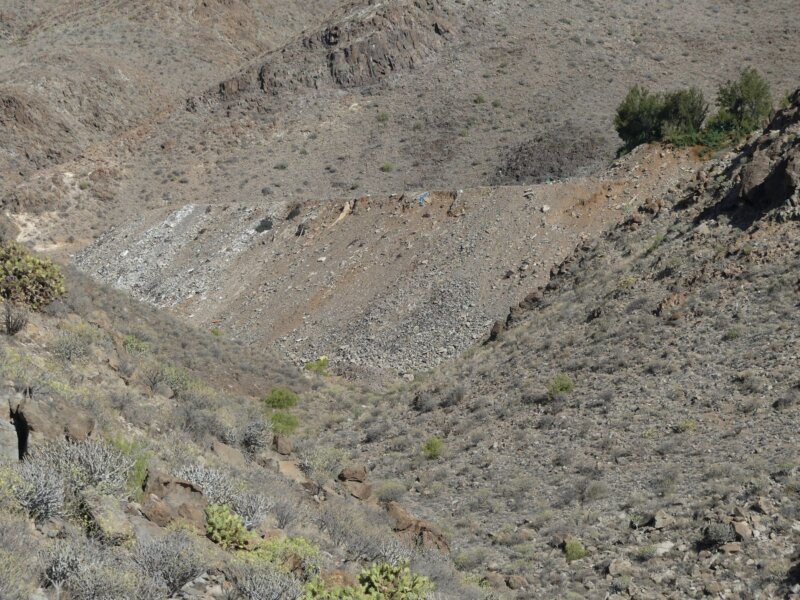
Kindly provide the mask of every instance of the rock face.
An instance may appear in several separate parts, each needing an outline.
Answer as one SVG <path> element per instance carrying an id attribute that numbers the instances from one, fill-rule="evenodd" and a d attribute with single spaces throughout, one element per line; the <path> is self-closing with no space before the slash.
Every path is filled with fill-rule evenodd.
<path id="1" fill-rule="evenodd" d="M 790 97 L 790 107 L 779 112 L 761 135 L 745 147 L 740 158 L 731 167 L 734 180 L 733 196 L 739 200 L 756 209 L 764 211 L 775 210 L 774 219 L 781 221 L 800 219 L 800 89 Z"/>
<path id="2" fill-rule="evenodd" d="M 387 506 L 387 513 L 393 521 L 393 531 L 405 536 L 417 546 L 449 553 L 449 545 L 442 531 L 431 522 L 414 517 L 397 502 L 390 502 Z"/>
<path id="3" fill-rule="evenodd" d="M 18 439 L 16 430 L 12 422 L 4 419 L 0 421 L 0 464 L 4 463 L 17 461 L 19 457 Z"/>
<path id="4" fill-rule="evenodd" d="M 177 518 L 181 518 L 201 529 L 205 526 L 205 509 L 208 504 L 200 489 L 190 483 L 159 472 L 149 473 L 145 484 L 145 491 L 147 498 L 142 508 L 142 512 L 148 519 L 162 527 L 168 524 Z"/>
<path id="5" fill-rule="evenodd" d="M 19 456 L 24 456 L 29 446 L 46 440 L 67 439 L 71 441 L 83 441 L 92 435 L 95 425 L 94 419 L 86 413 L 61 403 L 47 399 L 35 399 L 22 394 L 16 394 L 8 399 L 10 419 L 16 429 L 16 433 Z"/>
<path id="6" fill-rule="evenodd" d="M 365 7 L 356 3 L 348 4 L 334 14 L 322 28 L 267 56 L 266 61 L 257 67 L 251 67 L 220 83 L 218 88 L 188 102 L 187 107 L 191 112 L 216 101 L 228 102 L 246 97 L 249 92 L 275 96 L 305 88 L 316 90 L 328 88 L 353 88 L 377 84 L 393 73 L 414 69 L 434 56 L 454 34 L 450 16 L 440 0 L 406 0 L 401 2 L 377 3 Z"/>

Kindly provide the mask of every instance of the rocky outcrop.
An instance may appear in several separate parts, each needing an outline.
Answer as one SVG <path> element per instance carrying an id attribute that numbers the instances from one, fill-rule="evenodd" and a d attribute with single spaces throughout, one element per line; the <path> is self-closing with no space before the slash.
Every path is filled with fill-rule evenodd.
<path id="1" fill-rule="evenodd" d="M 353 88 L 378 84 L 391 74 L 414 69 L 432 58 L 455 33 L 447 10 L 440 0 L 415 0 L 389 3 L 377 3 L 366 7 L 354 3 L 333 14 L 324 27 L 268 55 L 262 64 L 247 69 L 221 82 L 217 88 L 187 102 L 188 111 L 196 111 L 200 106 L 244 98 L 251 92 L 275 96 L 305 88 L 316 90 L 328 88 Z"/>
<path id="2" fill-rule="evenodd" d="M 739 177 L 739 197 L 756 208 L 765 209 L 777 208 L 775 218 L 780 221 L 800 218 L 800 89 L 792 97 L 792 105 L 779 113 L 761 136 L 745 151 L 749 161 L 742 167 Z"/>
<path id="3" fill-rule="evenodd" d="M 102 493 L 95 489 L 85 490 L 82 496 L 82 505 L 90 526 L 94 533 L 107 544 L 118 545 L 134 539 L 134 529 L 123 509 L 121 501 L 112 495 Z"/>
<path id="4" fill-rule="evenodd" d="M 86 413 L 62 402 L 45 398 L 40 399 L 33 397 L 27 392 L 12 395 L 8 400 L 9 418 L 16 432 L 19 457 L 24 456 L 30 445 L 49 440 L 66 439 L 72 441 L 83 441 L 92 435 L 95 425 L 94 419 Z"/>
<path id="5" fill-rule="evenodd" d="M 361 483 L 365 482 L 367 478 L 368 470 L 366 466 L 362 464 L 352 464 L 354 465 L 349 465 L 342 469 L 338 476 L 340 481 L 360 482 Z"/>
<path id="6" fill-rule="evenodd" d="M 788 107 L 778 112 L 760 135 L 746 145 L 724 173 L 724 179 L 731 182 L 730 191 L 721 204 L 721 209 L 743 206 L 760 214 L 769 213 L 770 218 L 780 222 L 800 219 L 800 89 L 790 96 Z"/>
<path id="7" fill-rule="evenodd" d="M 417 518 L 412 515 L 397 502 L 390 502 L 387 506 L 387 512 L 393 523 L 393 530 L 419 547 L 436 550 L 445 553 L 449 552 L 449 545 L 442 531 L 434 524 L 426 520 Z"/>
<path id="8" fill-rule="evenodd" d="M 142 507 L 142 513 L 151 521 L 162 527 L 179 518 L 184 520 L 202 530 L 205 525 L 205 508 L 209 505 L 199 488 L 190 483 L 156 471 L 149 473 L 144 488 L 146 500 Z"/>

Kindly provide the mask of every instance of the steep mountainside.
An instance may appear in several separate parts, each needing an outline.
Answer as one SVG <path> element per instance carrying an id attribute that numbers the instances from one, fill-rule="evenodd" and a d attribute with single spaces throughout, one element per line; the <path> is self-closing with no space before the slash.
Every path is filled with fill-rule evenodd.
<path id="1" fill-rule="evenodd" d="M 374 476 L 394 483 L 395 495 L 451 533 L 455 563 L 485 578 L 505 594 L 525 598 L 675 598 L 702 597 L 778 598 L 798 593 L 797 532 L 800 525 L 800 473 L 797 460 L 797 424 L 800 417 L 800 380 L 798 374 L 800 283 L 800 91 L 791 105 L 740 152 L 707 163 L 682 197 L 647 196 L 636 210 L 599 240 L 587 240 L 553 272 L 549 282 L 513 309 L 484 345 L 411 387 L 370 405 L 351 426 L 330 429 L 327 443 L 356 449 L 371 466 Z"/>
<path id="2" fill-rule="evenodd" d="M 296 599 L 305 587 L 310 600 L 324 587 L 359 586 L 358 579 L 380 583 L 403 561 L 410 562 L 416 577 L 426 575 L 444 598 L 482 598 L 484 594 L 457 572 L 447 554 L 447 539 L 436 525 L 418 518 L 398 503 L 381 504 L 373 494 L 368 471 L 345 453 L 289 438 L 299 424 L 314 423 L 319 405 L 366 397 L 360 388 L 340 386 L 287 365 L 272 354 L 242 347 L 211 333 L 193 329 L 125 295 L 99 286 L 77 273 L 67 273 L 68 295 L 29 317 L 20 332 L 5 325 L 0 341 L 0 557 L 0 597 L 4 600 L 83 600 Z M 418 587 L 429 580 L 415 579 Z"/>

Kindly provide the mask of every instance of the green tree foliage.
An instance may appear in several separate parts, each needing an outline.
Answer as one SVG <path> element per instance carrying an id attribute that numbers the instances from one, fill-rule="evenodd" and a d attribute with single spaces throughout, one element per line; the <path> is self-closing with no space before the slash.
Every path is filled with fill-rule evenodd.
<path id="1" fill-rule="evenodd" d="M 270 408 L 277 409 L 293 408 L 298 402 L 298 395 L 286 388 L 273 388 L 264 400 L 265 404 Z"/>
<path id="2" fill-rule="evenodd" d="M 697 143 L 698 137 L 708 112 L 708 105 L 702 93 L 699 89 L 693 87 L 688 89 L 674 91 L 665 95 L 661 115 L 662 124 L 661 129 L 662 137 L 668 141 L 681 145 Z"/>
<path id="3" fill-rule="evenodd" d="M 619 135 L 625 143 L 625 147 L 629 149 L 641 144 L 650 142 L 660 139 L 662 134 L 662 115 L 664 107 L 664 98 L 660 95 L 651 93 L 643 86 L 634 86 L 628 93 L 626 97 L 617 109 L 615 120 L 615 127 Z"/>
<path id="4" fill-rule="evenodd" d="M 742 71 L 738 80 L 729 80 L 719 88 L 717 100 L 720 109 L 717 121 L 718 125 L 726 125 L 739 134 L 744 135 L 764 124 L 772 111 L 773 101 L 769 85 L 759 73 L 754 68 L 749 68 Z"/>
<path id="5" fill-rule="evenodd" d="M 26 305 L 32 309 L 37 310 L 50 303 L 65 292 L 64 279 L 60 269 L 49 259 L 36 257 L 19 244 L 11 243 L 0 243 L 0 297 L 11 302 Z"/>
<path id="6" fill-rule="evenodd" d="M 717 95 L 718 113 L 706 121 L 708 106 L 701 91 L 695 87 L 664 93 L 653 93 L 641 86 L 632 87 L 617 109 L 615 119 L 615 127 L 624 144 L 623 150 L 630 150 L 640 144 L 658 141 L 666 141 L 679 146 L 700 144 L 714 148 L 736 143 L 752 131 L 764 124 L 771 112 L 773 103 L 769 85 L 755 69 L 749 68 L 743 71 L 738 79 L 721 85 Z"/>

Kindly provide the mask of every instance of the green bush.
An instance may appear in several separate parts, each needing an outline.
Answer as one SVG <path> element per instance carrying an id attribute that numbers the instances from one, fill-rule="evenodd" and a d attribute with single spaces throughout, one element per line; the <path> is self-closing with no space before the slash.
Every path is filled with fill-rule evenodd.
<path id="1" fill-rule="evenodd" d="M 652 94 L 645 87 L 634 86 L 629 91 L 622 103 L 617 108 L 615 119 L 615 127 L 620 137 L 625 143 L 626 148 L 631 149 L 638 145 L 661 139 L 663 122 L 662 115 L 664 108 L 664 98 L 659 94 Z"/>
<path id="2" fill-rule="evenodd" d="M 284 409 L 293 407 L 297 404 L 299 399 L 297 394 L 286 388 L 273 388 L 270 392 L 264 399 L 265 404 L 270 408 L 277 409 Z"/>
<path id="3" fill-rule="evenodd" d="M 631 88 L 622 103 L 618 106 L 615 118 L 615 127 L 624 144 L 623 150 L 629 150 L 640 144 L 662 140 L 678 145 L 703 145 L 713 149 L 737 142 L 743 137 L 764 124 L 771 112 L 773 104 L 769 85 L 755 69 L 749 68 L 742 71 L 738 80 L 730 81 L 720 86 L 717 96 L 719 111 L 704 124 L 708 111 L 708 106 L 701 91 L 696 88 L 677 90 L 664 94 L 650 93 L 645 87 L 637 86 Z"/>
<path id="4" fill-rule="evenodd" d="M 259 543 L 255 549 L 247 554 L 244 558 L 249 561 L 267 563 L 283 571 L 289 572 L 292 568 L 296 567 L 295 560 L 299 559 L 304 572 L 309 573 L 318 572 L 320 567 L 320 550 L 316 545 L 302 537 L 287 537 L 285 538 L 273 538 Z"/>
<path id="5" fill-rule="evenodd" d="M 428 578 L 412 573 L 407 563 L 403 562 L 396 565 L 384 563 L 374 564 L 364 570 L 360 573 L 357 587 L 338 586 L 330 587 L 319 577 L 307 583 L 299 600 L 420 600 L 430 597 L 433 587 Z"/>
<path id="6" fill-rule="evenodd" d="M 4 300 L 19 304 L 25 304 L 35 311 L 49 304 L 65 292 L 64 279 L 60 269 L 49 259 L 35 257 L 23 247 L 15 243 L 0 243 L 0 295 Z"/>
<path id="7" fill-rule="evenodd" d="M 384 598 L 388 600 L 414 600 L 427 598 L 432 588 L 428 578 L 412 573 L 406 561 L 395 565 L 385 563 L 375 564 L 362 571 L 359 577 L 359 582 L 364 592 L 370 597 Z"/>
<path id="8" fill-rule="evenodd" d="M 140 355 L 149 354 L 151 351 L 151 346 L 149 342 L 138 337 L 134 334 L 128 334 L 123 337 L 122 344 L 127 353 L 133 355 Z"/>
<path id="9" fill-rule="evenodd" d="M 206 531 L 207 535 L 210 539 L 224 548 L 240 549 L 246 547 L 250 537 L 243 521 L 240 516 L 232 512 L 227 505 L 212 504 L 206 508 Z"/>
<path id="10" fill-rule="evenodd" d="M 430 460 L 434 460 L 440 457 L 444 449 L 444 443 L 441 438 L 434 436 L 427 440 L 423 446 L 422 452 L 426 459 Z"/>
<path id="11" fill-rule="evenodd" d="M 717 99 L 719 106 L 719 114 L 718 125 L 728 124 L 741 135 L 746 134 L 763 125 L 771 113 L 773 104 L 770 86 L 754 68 L 747 68 L 741 72 L 739 79 L 734 81 L 728 81 L 719 88 Z"/>
<path id="12" fill-rule="evenodd" d="M 570 538 L 564 543 L 563 550 L 567 562 L 572 562 L 581 559 L 589 554 L 581 542 L 575 538 Z"/>
<path id="13" fill-rule="evenodd" d="M 661 114 L 661 131 L 663 139 L 678 145 L 696 144 L 708 111 L 708 106 L 702 93 L 699 89 L 693 87 L 688 89 L 675 91 L 666 94 Z"/>
<path id="14" fill-rule="evenodd" d="M 283 411 L 274 412 L 270 417 L 273 431 L 279 434 L 290 434 L 294 433 L 299 425 L 299 421 L 298 418 L 290 413 Z"/>
<path id="15" fill-rule="evenodd" d="M 329 364 L 329 360 L 327 356 L 320 356 L 317 360 L 309 362 L 304 365 L 305 370 L 313 372 L 323 376 L 329 375 L 327 369 Z"/>
<path id="16" fill-rule="evenodd" d="M 559 396 L 565 395 L 571 393 L 574 389 L 574 384 L 570 378 L 570 377 L 564 374 L 559 374 L 549 383 L 547 390 L 548 399 L 552 400 Z"/>

